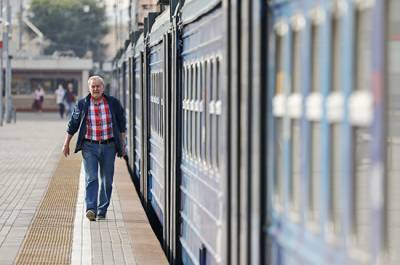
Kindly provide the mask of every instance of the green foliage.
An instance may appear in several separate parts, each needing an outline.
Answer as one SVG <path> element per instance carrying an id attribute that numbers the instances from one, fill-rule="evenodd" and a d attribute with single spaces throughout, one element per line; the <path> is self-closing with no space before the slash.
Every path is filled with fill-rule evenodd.
<path id="1" fill-rule="evenodd" d="M 92 51 L 94 59 L 98 61 L 103 59 L 105 45 L 100 42 L 107 32 L 105 10 L 105 6 L 102 0 L 32 0 L 30 7 L 30 19 L 36 27 L 42 31 L 46 39 L 50 40 L 50 44 L 45 50 L 45 54 L 51 54 L 56 50 L 60 51 L 73 50 L 77 56 L 83 56 L 88 51 Z M 85 10 L 85 6 L 90 6 L 89 10 Z"/>

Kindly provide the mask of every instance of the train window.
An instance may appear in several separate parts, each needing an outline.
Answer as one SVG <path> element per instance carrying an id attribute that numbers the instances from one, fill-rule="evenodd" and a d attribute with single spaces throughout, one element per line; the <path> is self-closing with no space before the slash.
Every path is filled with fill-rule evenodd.
<path id="1" fill-rule="evenodd" d="M 208 71 L 207 66 L 207 61 L 206 59 L 203 63 L 202 75 L 202 83 L 201 102 L 200 100 L 201 106 L 202 115 L 201 128 L 201 148 L 202 146 L 201 153 L 201 158 L 204 164 L 205 162 L 206 164 L 206 121 L 207 117 L 206 110 L 206 93 L 207 81 L 208 81 L 207 77 Z"/>
<path id="2" fill-rule="evenodd" d="M 213 70 L 213 76 L 212 83 L 213 81 L 212 92 L 212 96 L 213 110 L 211 127 L 212 133 L 212 164 L 214 169 L 217 169 L 218 165 L 218 133 L 217 129 L 218 123 L 218 118 L 216 106 L 217 104 L 218 82 L 219 75 L 218 70 L 219 72 L 218 65 L 218 58 L 215 58 L 213 62 L 214 65 Z"/>
<path id="3" fill-rule="evenodd" d="M 159 73 L 155 73 L 155 84 L 154 82 L 155 90 L 155 99 L 154 97 L 155 103 L 155 130 L 158 135 L 159 133 L 159 94 L 160 90 L 159 83 Z"/>
<path id="4" fill-rule="evenodd" d="M 192 110 L 194 118 L 193 121 L 193 152 L 194 160 L 198 160 L 198 147 L 197 142 L 198 136 L 198 113 L 196 107 L 197 102 L 198 80 L 198 75 L 199 71 L 197 62 L 194 65 L 194 73 L 193 86 L 192 105 Z"/>
<path id="5" fill-rule="evenodd" d="M 186 64 L 183 68 L 183 78 L 182 76 L 183 82 L 182 81 L 183 87 L 182 86 L 183 93 L 183 118 L 183 125 L 182 123 L 183 131 L 183 149 L 186 156 L 187 152 L 187 107 L 187 90 L 188 84 L 187 86 L 188 78 L 188 70 Z"/>
<path id="6" fill-rule="evenodd" d="M 214 70 L 215 68 L 214 59 L 210 59 L 210 73 L 209 94 L 209 115 L 210 121 L 209 125 L 210 145 L 209 152 L 210 150 L 209 157 L 209 164 L 212 168 L 214 160 L 214 147 L 215 149 L 214 142 L 214 134 L 213 130 L 214 124 L 214 103 L 213 92 L 215 88 L 214 87 L 214 77 L 215 75 Z"/>
<path id="7" fill-rule="evenodd" d="M 209 60 L 207 65 L 208 65 L 207 69 L 207 73 L 206 94 L 206 124 L 206 162 L 208 166 L 211 166 L 211 145 L 212 147 L 211 140 L 211 107 L 210 105 L 211 101 L 211 97 L 212 77 L 212 68 L 213 70 L 212 60 Z"/>
<path id="8" fill-rule="evenodd" d="M 154 76 L 152 73 L 151 78 L 150 84 L 151 88 L 151 112 L 150 110 L 151 114 L 150 116 L 151 122 L 151 129 L 154 130 Z"/>
<path id="9" fill-rule="evenodd" d="M 161 72 L 160 83 L 161 83 L 160 98 L 160 103 L 161 109 L 160 113 L 161 119 L 160 123 L 161 123 L 160 129 L 160 133 L 161 137 L 164 137 L 164 112 L 165 108 L 164 101 L 165 101 L 164 88 L 163 78 L 164 78 L 163 72 Z"/>
<path id="10" fill-rule="evenodd" d="M 330 180 L 329 184 L 330 188 L 329 201 L 329 212 L 328 212 L 331 224 L 331 230 L 333 234 L 339 234 L 341 224 L 340 193 L 340 181 L 343 174 L 342 167 L 340 162 L 342 153 L 342 147 L 341 130 L 342 126 L 341 121 L 341 115 L 343 107 L 342 102 L 340 66 L 340 57 L 341 55 L 340 48 L 342 41 L 341 35 L 342 19 L 342 10 L 341 1 L 334 2 L 335 3 L 331 17 L 331 26 L 330 30 L 331 34 L 330 53 L 331 71 L 330 96 L 328 99 L 328 111 L 331 118 L 330 131 Z"/>
<path id="11" fill-rule="evenodd" d="M 189 104 L 189 99 L 190 81 L 190 66 L 189 64 L 186 68 L 186 123 L 185 127 L 186 129 L 186 133 L 185 138 L 187 155 L 189 155 L 189 127 L 190 113 L 188 108 Z"/>
<path id="12" fill-rule="evenodd" d="M 203 66 L 203 62 L 201 62 L 200 64 L 199 62 L 199 67 L 198 86 L 198 94 L 197 105 L 199 116 L 199 123 L 198 128 L 199 132 L 198 143 L 198 157 L 200 162 L 201 162 L 203 158 L 202 153 L 203 155 L 202 137 L 203 139 L 202 130 L 203 120 L 202 105 L 203 77 L 203 70 L 204 70 Z"/>
<path id="13" fill-rule="evenodd" d="M 185 114 L 186 112 L 185 131 L 185 141 L 187 156 L 189 153 L 189 122 L 190 118 L 189 106 L 190 95 L 189 97 L 190 83 L 190 65 L 189 65 L 187 66 L 186 67 L 186 87 L 185 91 L 186 95 L 186 107 Z"/>
<path id="14" fill-rule="evenodd" d="M 156 77 L 155 75 L 156 80 L 155 84 L 156 90 L 156 99 L 155 97 L 156 103 L 156 126 L 158 136 L 160 133 L 160 91 L 161 93 L 160 84 L 160 73 L 156 73 Z"/>
<path id="15" fill-rule="evenodd" d="M 190 93 L 191 87 L 192 69 L 191 65 L 188 65 L 188 69 L 187 74 L 188 72 L 187 83 L 187 106 L 187 135 L 186 133 L 187 140 L 186 138 L 187 144 L 187 151 L 189 156 L 190 156 L 191 148 L 190 150 L 191 136 L 191 131 L 190 124 L 191 120 L 190 103 L 190 97 L 191 91 Z"/>
<path id="16" fill-rule="evenodd" d="M 196 64 L 197 68 L 196 88 L 196 97 L 195 106 L 197 119 L 196 122 L 196 150 L 197 148 L 196 156 L 198 161 L 202 160 L 200 155 L 201 153 L 201 148 L 200 144 L 201 140 L 201 113 L 199 107 L 200 103 L 201 83 L 201 65 L 202 64 L 198 63 Z"/>
<path id="17" fill-rule="evenodd" d="M 283 179 L 284 178 L 283 171 L 284 162 L 283 157 L 283 146 L 284 142 L 283 129 L 283 118 L 281 115 L 277 115 L 274 109 L 274 138 L 274 149 L 275 153 L 273 157 L 273 165 L 275 165 L 274 173 L 273 177 L 274 187 L 274 202 L 277 209 L 281 209 L 283 201 L 284 196 L 284 192 Z M 274 100 L 275 100 L 283 96 L 285 91 L 284 87 L 285 83 L 284 67 L 285 53 L 285 43 L 287 39 L 287 24 L 281 23 L 277 24 L 275 31 L 275 91 Z"/>
<path id="18" fill-rule="evenodd" d="M 151 130 L 153 130 L 153 115 L 152 117 L 153 113 L 153 82 L 154 84 L 153 80 L 154 78 L 152 74 L 151 73 L 150 80 L 150 116 L 149 116 L 150 118 Z"/>
<path id="19" fill-rule="evenodd" d="M 153 74 L 152 82 L 153 94 L 153 120 L 152 118 L 153 124 L 153 128 L 154 132 L 157 132 L 157 116 L 156 118 L 157 112 L 157 100 L 156 102 L 157 96 L 157 83 L 156 85 L 157 77 L 157 73 Z"/>
<path id="20" fill-rule="evenodd" d="M 159 72 L 157 75 L 158 92 L 157 99 L 158 109 L 157 113 L 158 117 L 157 116 L 158 126 L 158 132 L 161 138 L 162 136 L 162 102 L 161 104 L 162 96 L 162 90 L 163 86 L 162 81 L 162 72 Z"/>
<path id="21" fill-rule="evenodd" d="M 158 72 L 160 73 L 157 73 L 157 128 L 158 126 L 157 130 L 160 137 L 162 136 L 161 131 L 162 120 L 161 111 L 161 103 L 162 87 L 162 72 Z"/>
<path id="22" fill-rule="evenodd" d="M 151 106 L 151 119 L 152 129 L 154 132 L 155 128 L 155 105 L 154 101 L 155 93 L 155 78 L 154 74 L 151 74 Z"/>
<path id="23" fill-rule="evenodd" d="M 190 151 L 189 148 L 189 136 L 190 130 L 189 126 L 190 120 L 189 104 L 190 96 L 190 85 L 191 69 L 190 65 L 187 65 L 187 69 L 186 74 L 187 72 L 186 83 L 186 127 L 186 136 L 185 134 L 186 142 L 186 146 L 187 154 L 188 156 Z"/>
<path id="24" fill-rule="evenodd" d="M 352 130 L 353 158 L 352 167 L 352 192 L 351 196 L 352 208 L 352 223 L 351 230 L 357 242 L 358 247 L 366 251 L 369 247 L 371 225 L 369 216 L 370 210 L 366 194 L 369 194 L 368 185 L 368 178 L 371 167 L 370 152 L 369 150 L 371 137 L 370 132 L 370 128 L 368 123 L 359 123 L 358 119 L 353 117 L 352 122 L 354 126 Z M 364 97 L 368 95 L 370 88 L 371 78 L 370 80 L 371 71 L 370 67 L 371 63 L 371 48 L 370 44 L 371 40 L 371 9 L 362 2 L 355 7 L 354 16 L 354 35 L 355 35 L 353 55 L 353 71 L 354 75 L 352 99 L 350 99 L 350 109 L 351 113 L 364 112 L 359 105 L 364 103 L 368 100 Z M 352 107 L 352 101 L 357 101 L 357 108 Z M 367 110 L 370 111 L 370 105 Z"/>
<path id="25" fill-rule="evenodd" d="M 158 90 L 157 85 L 157 73 L 153 74 L 153 128 L 155 133 L 157 133 L 157 98 L 157 94 Z"/>
<path id="26" fill-rule="evenodd" d="M 159 134 L 159 87 L 159 73 L 155 73 L 155 84 L 154 82 L 155 90 L 155 129 L 157 134 Z"/>
<path id="27" fill-rule="evenodd" d="M 291 216 L 297 220 L 299 220 L 299 216 L 301 196 L 301 184 L 300 180 L 301 168 L 301 134 L 300 130 L 301 124 L 299 114 L 292 117 L 290 124 L 291 146 L 291 165 L 290 170 L 291 170 L 289 186 L 290 202 L 292 208 L 295 213 Z M 292 40 L 290 44 L 292 62 L 291 63 L 291 96 L 292 110 L 298 109 L 301 105 L 297 99 L 299 99 L 301 94 L 301 38 L 305 24 L 304 17 L 296 15 L 293 20 Z M 294 110 L 292 114 L 298 114 Z"/>
<path id="28" fill-rule="evenodd" d="M 400 51 L 399 53 L 400 41 L 400 16 L 398 11 L 400 7 L 400 1 L 396 0 L 389 0 L 388 2 L 388 44 L 386 81 L 387 90 L 386 101 L 386 118 L 387 122 L 386 127 L 386 180 L 385 205 L 385 231 L 384 235 L 385 249 L 389 254 L 388 265 L 400 264 L 400 255 L 397 254 L 400 247 L 400 225 L 398 221 L 399 206 L 398 197 L 400 182 L 400 133 L 400 91 L 398 87 L 400 80 Z"/>
<path id="29" fill-rule="evenodd" d="M 163 103 L 164 105 L 163 100 L 164 100 L 163 97 L 164 97 L 163 92 L 164 87 L 163 82 L 163 72 L 160 72 L 160 75 L 159 80 L 160 86 L 159 95 L 160 95 L 159 99 L 160 113 L 159 111 L 160 118 L 159 116 L 160 122 L 160 137 L 163 137 Z"/>
<path id="30" fill-rule="evenodd" d="M 221 134 L 221 95 L 220 89 L 221 91 L 221 86 L 220 79 L 221 81 L 220 63 L 220 59 L 218 56 L 216 59 L 216 75 L 215 96 L 215 109 L 216 115 L 215 113 L 216 124 L 215 128 L 216 134 L 215 133 L 216 140 L 215 149 L 216 147 L 215 162 L 215 166 L 217 170 L 219 169 L 220 165 L 220 148 L 222 139 Z"/>
<path id="31" fill-rule="evenodd" d="M 157 120 L 158 108 L 157 100 L 158 92 L 158 83 L 157 85 L 158 77 L 157 79 L 158 73 L 154 73 L 153 80 L 153 109 L 154 107 L 153 112 L 154 110 L 153 117 L 154 129 L 155 133 L 158 133 L 158 118 Z"/>
<path id="32" fill-rule="evenodd" d="M 189 124 L 189 132 L 188 136 L 189 140 L 189 153 L 192 158 L 193 156 L 193 149 L 194 151 L 193 144 L 193 140 L 194 134 L 193 127 L 194 115 L 192 107 L 193 103 L 193 92 L 195 73 L 194 67 L 192 64 L 190 67 L 190 77 L 189 96 L 189 117 L 190 115 Z"/>
<path id="33" fill-rule="evenodd" d="M 309 218 L 314 224 L 318 224 L 320 220 L 321 194 L 320 192 L 321 188 L 321 165 L 322 161 L 321 156 L 321 128 L 320 117 L 314 117 L 310 123 L 311 136 L 310 143 L 310 152 L 309 163 L 310 169 L 309 190 L 310 188 L 309 197 Z M 311 60 L 311 94 L 317 98 L 321 93 L 321 58 L 320 54 L 322 45 L 321 40 L 321 25 L 324 19 L 324 15 L 321 10 L 317 9 L 316 8 L 311 26 L 311 44 L 310 48 Z M 313 226 L 317 230 L 320 228 L 317 226 Z"/>

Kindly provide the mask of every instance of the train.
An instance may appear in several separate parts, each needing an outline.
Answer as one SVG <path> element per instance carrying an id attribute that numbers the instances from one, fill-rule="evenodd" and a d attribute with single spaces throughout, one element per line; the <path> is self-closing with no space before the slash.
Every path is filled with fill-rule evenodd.
<path id="1" fill-rule="evenodd" d="M 125 110 L 128 123 L 128 165 L 143 204 L 171 264 L 202 265 L 297 264 L 301 265 L 340 264 L 400 264 L 400 256 L 396 253 L 400 246 L 400 207 L 398 202 L 400 143 L 400 92 L 395 86 L 400 79 L 400 35 L 398 31 L 400 0 L 171 0 L 160 1 L 161 12 L 147 14 L 143 30 L 131 32 L 125 43 L 114 59 L 110 94 L 119 98 Z"/>

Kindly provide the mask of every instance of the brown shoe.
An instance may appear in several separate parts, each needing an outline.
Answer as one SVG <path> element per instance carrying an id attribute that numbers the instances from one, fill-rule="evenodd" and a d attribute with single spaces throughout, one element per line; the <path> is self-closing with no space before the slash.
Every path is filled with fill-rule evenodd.
<path id="1" fill-rule="evenodd" d="M 88 210 L 86 213 L 86 217 L 91 221 L 95 221 L 96 219 L 96 215 L 94 211 L 92 210 Z"/>

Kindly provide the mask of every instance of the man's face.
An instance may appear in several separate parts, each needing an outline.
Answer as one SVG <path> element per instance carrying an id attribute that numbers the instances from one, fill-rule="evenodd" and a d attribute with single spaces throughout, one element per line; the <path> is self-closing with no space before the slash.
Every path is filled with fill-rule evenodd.
<path id="1" fill-rule="evenodd" d="M 102 96 L 104 91 L 104 87 L 101 81 L 94 79 L 95 80 L 91 80 L 89 87 L 89 91 L 92 97 L 97 100 L 98 98 L 99 100 Z"/>

